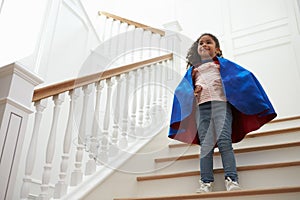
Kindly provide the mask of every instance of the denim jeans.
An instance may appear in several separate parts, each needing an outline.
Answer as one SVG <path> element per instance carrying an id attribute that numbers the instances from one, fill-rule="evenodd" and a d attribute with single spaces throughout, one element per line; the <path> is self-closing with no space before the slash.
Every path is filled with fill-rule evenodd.
<path id="1" fill-rule="evenodd" d="M 200 142 L 201 147 L 200 156 L 200 166 L 201 180 L 206 183 L 214 181 L 213 166 L 213 158 L 214 148 L 217 146 L 221 155 L 222 162 L 225 174 L 225 178 L 230 177 L 234 181 L 238 181 L 238 177 L 236 167 L 236 163 L 234 154 L 232 146 L 231 134 L 232 126 L 232 117 L 231 106 L 229 103 L 220 101 L 211 101 L 199 105 L 198 135 Z"/>

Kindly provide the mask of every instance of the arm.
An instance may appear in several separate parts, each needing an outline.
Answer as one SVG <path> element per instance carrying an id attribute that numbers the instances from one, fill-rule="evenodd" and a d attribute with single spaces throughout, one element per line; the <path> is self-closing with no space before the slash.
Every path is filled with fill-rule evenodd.
<path id="1" fill-rule="evenodd" d="M 199 97 L 199 95 L 202 89 L 202 86 L 200 85 L 196 85 L 196 78 L 197 80 L 196 74 L 200 72 L 197 70 L 197 68 L 195 68 L 194 70 L 193 68 L 192 74 L 192 78 L 195 85 L 194 90 L 194 95 L 195 97 Z"/>

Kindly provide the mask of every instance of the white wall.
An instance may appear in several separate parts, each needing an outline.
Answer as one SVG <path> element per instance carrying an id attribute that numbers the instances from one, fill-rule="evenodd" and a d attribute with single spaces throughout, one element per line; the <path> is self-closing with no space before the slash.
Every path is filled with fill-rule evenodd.
<path id="1" fill-rule="evenodd" d="M 20 1 L 16 0 L 10 0 L 6 1 L 1 1 L 2 9 L 1 7 L 0 20 L 0 66 L 6 65 L 28 56 L 33 53 L 36 44 L 36 40 L 39 34 L 40 29 L 44 14 L 46 4 L 48 0 L 41 0 L 37 1 L 33 0 Z"/>

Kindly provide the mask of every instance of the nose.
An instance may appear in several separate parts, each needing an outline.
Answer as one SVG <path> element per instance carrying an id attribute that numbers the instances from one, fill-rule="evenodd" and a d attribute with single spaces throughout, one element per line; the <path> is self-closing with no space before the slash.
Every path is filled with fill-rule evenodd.
<path id="1" fill-rule="evenodd" d="M 203 44 L 200 45 L 200 49 L 203 50 L 205 50 L 207 46 L 207 45 L 203 43 Z"/>

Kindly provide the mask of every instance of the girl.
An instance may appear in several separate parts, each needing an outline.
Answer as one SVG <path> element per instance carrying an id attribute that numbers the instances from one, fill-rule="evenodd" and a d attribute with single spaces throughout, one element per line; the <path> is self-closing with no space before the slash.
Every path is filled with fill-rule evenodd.
<path id="1" fill-rule="evenodd" d="M 237 190 L 241 189 L 238 183 L 238 177 L 232 143 L 241 141 L 247 133 L 258 129 L 262 126 L 276 117 L 276 114 L 266 94 L 260 84 L 252 73 L 237 64 L 222 57 L 222 53 L 218 39 L 213 35 L 209 33 L 204 33 L 196 40 L 188 51 L 187 56 L 187 65 L 188 69 L 184 77 L 175 90 L 170 124 L 169 137 L 183 142 L 197 144 L 201 145 L 200 158 L 200 187 L 196 192 L 211 192 L 213 188 L 214 177 L 213 172 L 213 158 L 214 148 L 217 146 L 221 154 L 222 162 L 224 170 L 225 184 L 227 191 Z"/>

